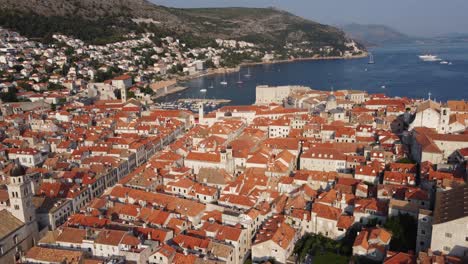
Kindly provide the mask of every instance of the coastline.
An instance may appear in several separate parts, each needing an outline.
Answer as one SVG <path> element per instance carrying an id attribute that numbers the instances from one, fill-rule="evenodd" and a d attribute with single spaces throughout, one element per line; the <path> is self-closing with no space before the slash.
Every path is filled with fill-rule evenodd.
<path id="1" fill-rule="evenodd" d="M 345 56 L 315 57 L 311 57 L 297 58 L 281 60 L 274 60 L 266 62 L 262 61 L 263 62 L 245 62 L 234 68 L 223 68 L 209 69 L 205 72 L 200 74 L 185 76 L 181 78 L 177 78 L 177 82 L 183 82 L 192 80 L 203 77 L 219 75 L 223 74 L 239 72 L 241 68 L 248 66 L 265 65 L 281 64 L 288 63 L 292 63 L 302 61 L 308 61 L 331 60 L 345 60 L 360 59 L 368 57 L 368 52 L 362 53 L 364 54 L 344 57 Z"/>
<path id="2" fill-rule="evenodd" d="M 204 72 L 199 74 L 193 75 L 184 76 L 179 78 L 176 78 L 177 82 L 183 81 L 182 82 L 191 80 L 203 77 L 231 73 L 239 72 L 241 68 L 242 64 L 237 67 L 233 68 L 223 68 L 209 69 Z"/>
<path id="3" fill-rule="evenodd" d="M 359 59 L 368 57 L 368 53 L 367 52 L 365 53 L 360 55 L 356 55 L 347 57 L 339 56 L 319 57 L 307 57 L 290 59 L 280 60 L 276 60 L 269 62 L 261 62 L 243 63 L 240 65 L 241 67 L 245 66 L 266 65 L 275 64 L 292 63 L 300 61 L 308 61 L 329 60 L 346 60 Z"/>
<path id="4" fill-rule="evenodd" d="M 177 86 L 169 90 L 164 94 L 154 95 L 152 99 L 156 100 L 172 94 L 180 92 L 185 90 L 189 88 L 185 86 Z"/>
<path id="5" fill-rule="evenodd" d="M 182 85 L 181 82 L 184 82 L 204 77 L 214 76 L 219 75 L 239 72 L 243 67 L 261 65 L 268 65 L 279 64 L 292 63 L 302 61 L 308 61 L 331 60 L 346 60 L 359 59 L 368 57 L 368 52 L 362 53 L 364 54 L 345 57 L 341 56 L 321 57 L 310 57 L 298 58 L 282 60 L 275 60 L 267 62 L 248 62 L 242 63 L 238 66 L 234 68 L 223 68 L 209 69 L 205 72 L 199 74 L 180 77 L 175 79 L 178 85 L 178 86 L 163 95 L 158 95 L 153 99 L 160 99 L 172 94 L 180 92 L 188 88 Z"/>

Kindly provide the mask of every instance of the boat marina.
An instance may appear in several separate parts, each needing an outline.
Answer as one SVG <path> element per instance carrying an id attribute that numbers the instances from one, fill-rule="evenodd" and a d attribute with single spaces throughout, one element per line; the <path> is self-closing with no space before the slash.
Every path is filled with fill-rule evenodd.
<path id="1" fill-rule="evenodd" d="M 213 110 L 217 109 L 223 105 L 227 104 L 231 102 L 231 100 L 223 99 L 210 99 L 188 98 L 180 99 L 175 101 L 159 102 L 154 104 L 154 108 L 158 109 L 162 109 L 173 110 L 171 109 L 187 110 L 197 112 L 201 104 L 203 104 L 204 109 Z"/>

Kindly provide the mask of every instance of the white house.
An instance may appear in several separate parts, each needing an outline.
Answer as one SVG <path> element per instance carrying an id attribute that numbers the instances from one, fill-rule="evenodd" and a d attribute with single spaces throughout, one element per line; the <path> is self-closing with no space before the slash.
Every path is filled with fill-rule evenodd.
<path id="1" fill-rule="evenodd" d="M 338 151 L 333 149 L 317 148 L 311 148 L 301 155 L 300 160 L 300 166 L 301 170 L 310 170 L 330 172 L 332 171 L 343 172 L 346 170 L 346 156 Z"/>

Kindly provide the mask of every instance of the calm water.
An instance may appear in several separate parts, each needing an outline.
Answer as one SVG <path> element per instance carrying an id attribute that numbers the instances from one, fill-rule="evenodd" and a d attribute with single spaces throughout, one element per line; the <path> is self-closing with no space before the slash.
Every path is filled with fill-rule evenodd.
<path id="1" fill-rule="evenodd" d="M 461 44 L 419 45 L 402 45 L 377 48 L 371 50 L 374 55 L 375 64 L 369 66 L 368 59 L 321 61 L 307 61 L 268 65 L 259 65 L 250 67 L 251 77 L 246 79 L 247 68 L 242 68 L 240 76 L 244 84 L 237 84 L 239 77 L 238 72 L 226 75 L 228 85 L 224 86 L 219 83 L 225 78 L 221 75 L 201 78 L 187 82 L 188 89 L 180 93 L 167 96 L 163 100 L 168 101 L 180 98 L 207 98 L 228 99 L 232 100 L 232 104 L 252 104 L 255 100 L 255 86 L 260 85 L 303 85 L 322 90 L 329 90 L 332 86 L 336 89 L 357 89 L 366 90 L 373 93 L 385 93 L 392 96 L 405 96 L 417 98 L 427 97 L 429 91 L 436 100 L 459 99 L 468 99 L 468 43 Z M 438 62 L 423 62 L 416 56 L 429 52 L 436 55 L 442 59 L 452 62 L 452 65 L 442 65 Z M 206 93 L 199 92 L 203 88 L 207 89 Z M 214 89 L 207 88 L 213 83 Z"/>

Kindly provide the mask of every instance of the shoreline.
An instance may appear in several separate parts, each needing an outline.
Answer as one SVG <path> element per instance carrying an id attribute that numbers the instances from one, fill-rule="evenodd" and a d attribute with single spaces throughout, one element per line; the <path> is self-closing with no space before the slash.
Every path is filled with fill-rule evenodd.
<path id="1" fill-rule="evenodd" d="M 208 69 L 206 72 L 194 75 L 188 76 L 184 76 L 176 79 L 178 86 L 172 90 L 163 95 L 158 95 L 153 99 L 157 100 L 165 97 L 182 91 L 188 89 L 188 87 L 182 85 L 181 82 L 185 82 L 193 80 L 204 77 L 207 77 L 219 75 L 239 72 L 242 68 L 247 66 L 266 65 L 281 64 L 298 62 L 303 61 L 308 61 L 331 60 L 345 60 L 360 59 L 368 57 L 368 53 L 366 51 L 364 54 L 347 57 L 340 56 L 320 57 L 309 57 L 299 58 L 280 60 L 276 60 L 268 62 L 248 62 L 242 63 L 238 66 L 234 68 L 224 68 Z"/>
<path id="2" fill-rule="evenodd" d="M 367 52 L 361 55 L 356 55 L 348 57 L 339 56 L 321 57 L 307 57 L 290 59 L 280 60 L 276 60 L 269 62 L 260 62 L 244 63 L 240 64 L 241 68 L 243 66 L 247 66 L 264 65 L 277 64 L 292 63 L 302 61 L 309 61 L 330 60 L 345 60 L 360 59 L 368 57 L 368 53 Z"/>
<path id="3" fill-rule="evenodd" d="M 156 100 L 163 98 L 169 95 L 177 93 L 185 90 L 189 88 L 185 86 L 176 86 L 166 93 L 161 95 L 156 95 L 151 99 Z"/>
<path id="4" fill-rule="evenodd" d="M 185 77 L 176 78 L 177 82 L 182 82 L 191 80 L 199 78 L 208 76 L 225 74 L 239 72 L 241 67 L 241 65 L 237 66 L 239 67 L 233 68 L 222 68 L 210 69 L 206 72 L 194 75 L 184 76 Z"/>
<path id="5" fill-rule="evenodd" d="M 183 82 L 192 80 L 197 79 L 202 77 L 213 76 L 222 74 L 235 73 L 240 71 L 243 67 L 247 66 L 266 65 L 281 64 L 298 62 L 303 61 L 309 61 L 332 60 L 345 60 L 360 59 L 368 57 L 368 52 L 363 53 L 365 54 L 351 56 L 347 57 L 340 56 L 320 57 L 309 57 L 289 59 L 279 60 L 275 60 L 267 62 L 245 62 L 234 68 L 219 68 L 208 70 L 204 73 L 199 74 L 190 76 L 184 76 L 183 78 L 177 79 L 177 82 Z"/>

